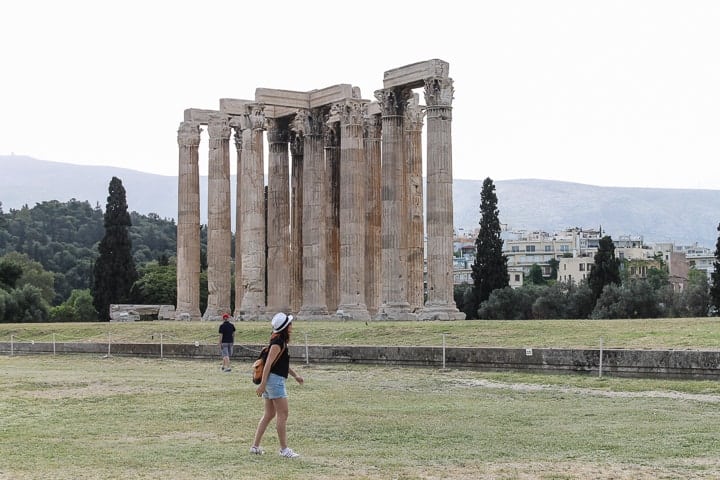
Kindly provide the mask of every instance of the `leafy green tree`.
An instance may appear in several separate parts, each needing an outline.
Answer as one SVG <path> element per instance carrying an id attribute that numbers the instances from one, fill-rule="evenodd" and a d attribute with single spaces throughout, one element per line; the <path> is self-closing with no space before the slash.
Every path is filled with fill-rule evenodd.
<path id="1" fill-rule="evenodd" d="M 570 284 L 568 287 L 566 310 L 566 318 L 571 319 L 587 319 L 590 315 L 595 305 L 595 298 L 591 289 L 586 280 L 582 280 L 578 285 Z"/>
<path id="2" fill-rule="evenodd" d="M 546 280 L 543 276 L 542 269 L 538 264 L 533 264 L 530 269 L 526 279 L 529 284 L 538 285 L 542 285 L 546 284 Z"/>
<path id="3" fill-rule="evenodd" d="M 177 269 L 175 265 L 169 265 L 163 266 L 153 263 L 145 266 L 140 272 L 140 277 L 133 285 L 131 291 L 131 300 L 133 303 L 146 304 L 175 305 L 177 297 L 177 280 L 176 282 Z"/>
<path id="4" fill-rule="evenodd" d="M 497 289 L 503 289 L 509 285 L 509 279 L 507 267 L 507 257 L 502 253 L 503 243 L 499 218 L 498 202 L 493 181 L 489 177 L 484 180 L 481 195 L 481 203 L 480 210 L 481 216 L 479 233 L 475 242 L 476 250 L 476 255 L 471 274 L 473 281 L 472 297 L 468 302 L 464 311 L 468 319 L 478 318 L 478 307 L 489 298 L 491 293 Z"/>
<path id="5" fill-rule="evenodd" d="M 4 258 L 0 258 L 0 289 L 8 291 L 14 289 L 22 275 L 23 271 L 21 266 L 14 262 Z"/>
<path id="6" fill-rule="evenodd" d="M 714 270 L 711 276 L 710 299 L 710 303 L 713 308 L 713 315 L 720 315 L 720 233 L 716 243 L 716 248 L 714 253 L 715 257 L 715 261 L 713 262 Z M 718 224 L 717 231 L 720 232 L 720 224 Z"/>
<path id="7" fill-rule="evenodd" d="M 28 255 L 16 252 L 12 252 L 2 256 L 2 261 L 12 263 L 19 267 L 22 273 L 16 284 L 17 289 L 27 284 L 32 285 L 40 289 L 44 300 L 50 305 L 53 301 L 55 296 L 54 285 L 54 277 L 53 273 L 45 271 L 42 265 L 38 262 L 31 260 Z"/>
<path id="8" fill-rule="evenodd" d="M 533 318 L 540 319 L 561 319 L 566 318 L 568 298 L 568 285 L 562 282 L 557 282 L 542 289 L 541 293 L 532 305 Z"/>
<path id="9" fill-rule="evenodd" d="M 550 277 L 548 277 L 552 280 L 557 280 L 558 276 L 559 263 L 560 263 L 558 259 L 554 258 L 553 258 L 548 261 L 548 265 L 549 265 L 551 270 L 550 273 Z"/>
<path id="10" fill-rule="evenodd" d="M 4 322 L 15 322 L 19 323 L 32 322 L 47 322 L 49 318 L 49 313 L 50 307 L 43 297 L 40 289 L 30 284 L 26 284 L 9 292 L 9 298 L 6 299 Z"/>
<path id="11" fill-rule="evenodd" d="M 487 300 L 481 304 L 478 313 L 479 318 L 488 320 L 492 319 L 497 320 L 524 320 L 533 319 L 533 305 L 545 287 L 540 287 L 532 285 L 528 285 L 520 288 L 514 289 L 508 286 L 501 289 L 495 289 Z"/>
<path id="12" fill-rule="evenodd" d="M 615 249 L 614 244 L 610 236 L 605 236 L 600 239 L 599 243 L 598 250 L 594 257 L 594 265 L 588 276 L 588 283 L 593 293 L 595 300 L 599 298 L 605 286 L 611 284 L 620 285 L 620 262 L 615 256 Z"/>
<path id="13" fill-rule="evenodd" d="M 92 290 L 94 300 L 93 304 L 101 320 L 109 321 L 109 310 L 110 304 L 120 304 L 128 302 L 132 285 L 138 279 L 134 261 L 131 252 L 132 246 L 129 231 L 131 220 L 127 209 L 126 194 L 125 190 L 120 179 L 113 177 L 110 183 L 104 220 L 105 234 L 98 247 L 99 254 L 94 266 L 94 280 Z"/>
<path id="14" fill-rule="evenodd" d="M 688 284 L 681 294 L 681 304 L 683 308 L 683 316 L 692 317 L 705 317 L 708 315 L 710 303 L 709 284 L 707 276 L 705 272 L 694 268 L 689 270 L 688 275 Z"/>
<path id="15" fill-rule="evenodd" d="M 670 285 L 669 278 L 669 274 L 666 267 L 658 268 L 652 267 L 647 270 L 647 280 L 648 282 L 654 290 L 658 290 L 666 286 Z"/>

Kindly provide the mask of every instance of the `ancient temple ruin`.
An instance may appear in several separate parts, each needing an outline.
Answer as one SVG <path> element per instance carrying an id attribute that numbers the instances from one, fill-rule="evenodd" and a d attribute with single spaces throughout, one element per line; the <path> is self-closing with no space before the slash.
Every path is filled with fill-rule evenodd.
<path id="1" fill-rule="evenodd" d="M 268 319 L 278 311 L 290 311 L 301 319 L 414 320 L 465 318 L 456 308 L 453 296 L 452 120 L 453 84 L 446 61 L 435 59 L 385 71 L 383 88 L 375 92 L 376 101 L 362 99 L 359 88 L 344 84 L 307 92 L 257 88 L 254 100 L 220 99 L 218 110 L 187 109 L 178 131 L 179 156 L 176 318 L 217 319 L 231 308 L 231 272 L 235 268 L 235 316 L 240 319 Z M 209 138 L 207 251 L 208 301 L 206 312 L 200 312 L 200 196 L 198 156 L 202 126 L 207 128 Z M 230 138 L 232 133 L 237 156 L 235 259 L 231 259 Z M 427 117 L 426 199 L 427 222 L 423 216 L 422 130 Z M 264 174 L 265 157 L 263 135 L 267 135 L 267 180 Z M 423 88 L 425 105 L 413 90 Z M 424 279 L 424 260 L 427 264 L 426 286 Z"/>

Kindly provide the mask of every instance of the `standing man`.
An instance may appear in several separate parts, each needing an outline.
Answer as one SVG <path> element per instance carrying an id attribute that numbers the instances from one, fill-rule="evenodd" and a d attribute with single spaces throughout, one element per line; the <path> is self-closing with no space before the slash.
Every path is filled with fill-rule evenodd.
<path id="1" fill-rule="evenodd" d="M 225 372 L 231 372 L 230 363 L 230 357 L 233 352 L 235 326 L 230 321 L 230 315 L 226 313 L 222 315 L 223 321 L 219 328 L 219 343 L 223 360 L 221 370 Z"/>

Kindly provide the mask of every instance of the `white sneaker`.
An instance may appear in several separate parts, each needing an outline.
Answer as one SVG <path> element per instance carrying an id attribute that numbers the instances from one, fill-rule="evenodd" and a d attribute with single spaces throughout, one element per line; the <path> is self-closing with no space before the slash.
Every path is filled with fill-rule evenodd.
<path id="1" fill-rule="evenodd" d="M 250 449 L 250 453 L 259 455 L 263 455 L 265 453 L 263 449 L 261 447 L 257 446 L 252 446 Z"/>
<path id="2" fill-rule="evenodd" d="M 286 449 L 280 450 L 279 455 L 283 457 L 290 458 L 296 458 L 300 456 L 299 454 L 298 454 L 288 447 Z"/>

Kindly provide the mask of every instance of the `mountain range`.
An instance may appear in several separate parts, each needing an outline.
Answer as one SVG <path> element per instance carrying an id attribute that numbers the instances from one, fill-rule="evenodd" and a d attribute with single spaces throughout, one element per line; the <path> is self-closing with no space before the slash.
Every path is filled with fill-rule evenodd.
<path id="1" fill-rule="evenodd" d="M 718 238 L 717 228 L 720 221 L 720 190 L 604 187 L 550 180 L 519 179 L 495 181 L 500 221 L 512 230 L 539 230 L 551 233 L 573 227 L 601 230 L 614 238 L 625 235 L 642 236 L 645 242 L 672 242 L 679 245 L 697 245 L 713 248 Z M 125 168 L 102 166 L 85 166 L 40 160 L 25 156 L 0 156 L 0 201 L 4 212 L 51 200 L 66 201 L 75 199 L 105 208 L 110 180 L 114 176 L 121 179 L 126 190 L 129 209 L 145 215 L 152 213 L 167 219 L 177 217 L 177 177 L 151 174 Z M 471 232 L 478 227 L 482 180 L 455 179 L 453 183 L 454 224 L 457 231 Z M 207 223 L 207 176 L 202 176 L 200 181 L 201 209 L 201 223 Z M 231 206 L 234 210 L 235 176 L 231 180 Z"/>

